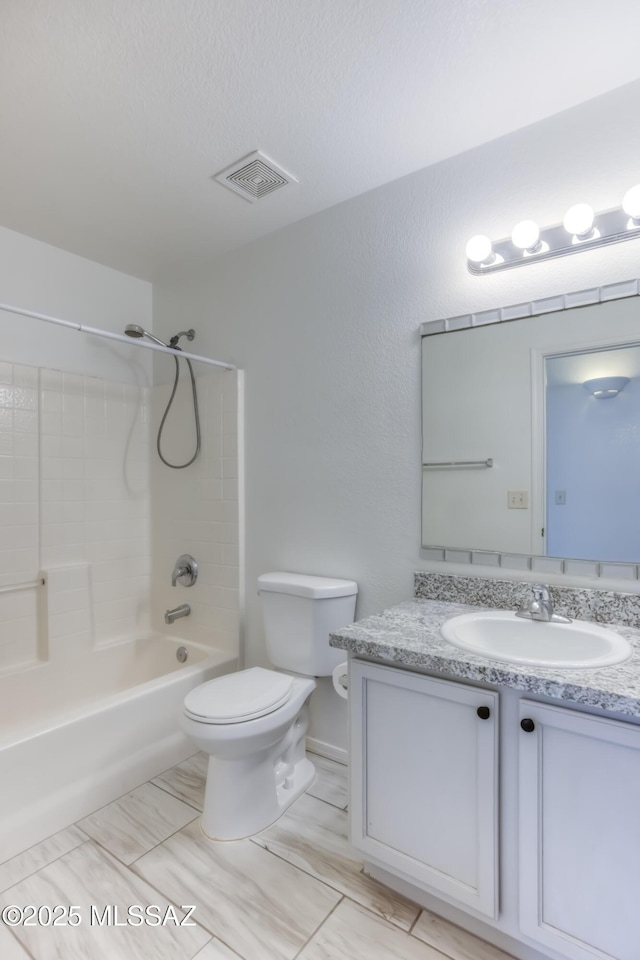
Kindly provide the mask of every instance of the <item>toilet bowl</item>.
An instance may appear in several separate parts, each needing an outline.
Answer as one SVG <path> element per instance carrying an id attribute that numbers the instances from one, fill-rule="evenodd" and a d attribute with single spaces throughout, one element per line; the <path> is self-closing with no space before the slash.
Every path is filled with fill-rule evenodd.
<path id="1" fill-rule="evenodd" d="M 211 680 L 193 689 L 185 698 L 181 727 L 195 745 L 209 756 L 205 796 L 201 823 L 204 834 L 214 840 L 233 840 L 251 836 L 273 823 L 313 782 L 316 770 L 305 754 L 305 738 L 308 726 L 308 700 L 316 686 L 313 676 L 329 676 L 343 655 L 329 646 L 329 632 L 353 620 L 357 590 L 356 582 L 296 574 L 279 573 L 262 575 L 257 581 L 263 602 L 267 651 L 272 662 L 294 674 L 254 667 Z"/>
<path id="2" fill-rule="evenodd" d="M 216 840 L 237 839 L 253 835 L 275 821 L 315 780 L 315 769 L 305 755 L 305 738 L 308 725 L 307 701 L 316 685 L 311 678 L 293 677 L 260 668 L 251 668 L 204 683 L 186 696 L 182 727 L 198 748 L 209 755 L 205 797 L 201 824 L 205 835 Z M 287 692 L 275 703 L 271 700 L 276 686 Z M 230 706 L 237 695 L 236 707 Z M 243 715 L 233 717 L 234 710 Z M 241 687 L 246 682 L 247 694 Z"/>

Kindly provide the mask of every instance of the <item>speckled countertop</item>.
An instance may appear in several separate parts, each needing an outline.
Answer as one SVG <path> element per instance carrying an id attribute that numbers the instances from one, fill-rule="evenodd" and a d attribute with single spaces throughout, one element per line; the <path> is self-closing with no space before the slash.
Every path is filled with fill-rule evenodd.
<path id="1" fill-rule="evenodd" d="M 443 675 L 509 687 L 580 705 L 593 707 L 623 715 L 640 717 L 640 630 L 617 623 L 608 626 L 629 640 L 634 650 L 631 658 L 620 664 L 602 668 L 570 669 L 539 668 L 501 662 L 473 654 L 455 647 L 441 637 L 440 628 L 445 621 L 461 614 L 492 608 L 481 605 L 417 597 L 341 629 L 330 637 L 331 645 L 358 655 L 392 663 L 423 668 Z"/>

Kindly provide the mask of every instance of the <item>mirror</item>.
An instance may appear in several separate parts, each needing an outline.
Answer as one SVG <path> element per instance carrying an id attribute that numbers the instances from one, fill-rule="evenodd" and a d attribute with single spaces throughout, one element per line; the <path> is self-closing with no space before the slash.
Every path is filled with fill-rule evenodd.
<path id="1" fill-rule="evenodd" d="M 633 296 L 611 301 L 425 335 L 422 340 L 423 478 L 422 490 L 422 543 L 424 547 L 606 562 L 640 563 L 640 511 L 636 505 L 640 489 L 640 298 Z M 612 384 L 584 385 L 590 380 L 618 377 Z"/>

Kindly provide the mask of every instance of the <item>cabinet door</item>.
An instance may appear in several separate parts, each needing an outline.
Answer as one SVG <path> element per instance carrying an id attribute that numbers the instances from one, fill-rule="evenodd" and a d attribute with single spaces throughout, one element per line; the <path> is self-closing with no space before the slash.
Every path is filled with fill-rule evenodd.
<path id="1" fill-rule="evenodd" d="M 497 694 L 459 683 L 432 678 L 398 669 L 352 660 L 350 677 L 351 755 L 350 831 L 352 843 L 366 858 L 430 892 L 493 917 L 497 908 Z"/>
<path id="2" fill-rule="evenodd" d="M 640 727 L 524 700 L 519 713 L 527 731 L 520 730 L 520 923 L 523 933 L 572 960 L 638 960 L 640 952 Z"/>

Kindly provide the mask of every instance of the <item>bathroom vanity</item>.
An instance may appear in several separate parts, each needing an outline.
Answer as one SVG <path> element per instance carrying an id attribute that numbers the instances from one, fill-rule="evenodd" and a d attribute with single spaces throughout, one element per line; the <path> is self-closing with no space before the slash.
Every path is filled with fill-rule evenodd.
<path id="1" fill-rule="evenodd" d="M 362 853 L 367 873 L 523 960 L 545 957 L 569 960 L 637 960 L 640 949 L 640 815 L 640 631 L 622 623 L 610 626 L 631 644 L 632 654 L 625 662 L 601 668 L 565 669 L 500 663 L 454 647 L 441 637 L 441 626 L 451 618 L 480 609 L 468 603 L 419 597 L 339 631 L 330 642 L 350 652 L 350 827 L 352 844 Z M 565 610 L 571 617 L 629 620 L 638 598 L 561 587 Z M 455 578 L 424 575 L 436 595 L 447 595 Z M 532 586 L 511 583 L 502 599 L 508 607 L 513 591 L 525 594 Z"/>

